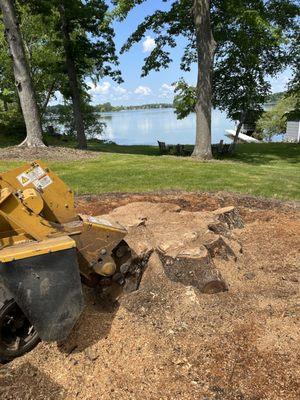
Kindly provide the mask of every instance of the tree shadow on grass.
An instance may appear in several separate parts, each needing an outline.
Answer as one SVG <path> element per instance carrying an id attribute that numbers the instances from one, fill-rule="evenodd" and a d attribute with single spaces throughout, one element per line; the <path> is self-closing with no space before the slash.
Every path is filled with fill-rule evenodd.
<path id="1" fill-rule="evenodd" d="M 141 155 L 156 156 L 161 156 L 158 146 L 142 145 L 123 145 L 104 143 L 94 143 L 90 141 L 88 145 L 88 149 L 92 151 L 97 151 L 106 153 L 125 154 Z"/>
<path id="2" fill-rule="evenodd" d="M 14 369 L 8 364 L 4 366 L 0 369 L 0 399 L 37 399 L 60 400 L 67 399 L 67 393 L 65 389 L 30 363 L 26 362 L 16 369 Z"/>
<path id="3" fill-rule="evenodd" d="M 236 161 L 256 165 L 280 162 L 284 162 L 292 164 L 300 162 L 300 145 L 293 143 L 260 143 L 258 144 L 238 144 L 235 153 L 231 155 L 217 157 L 217 159 L 231 161 Z M 88 149 L 106 153 L 143 155 L 154 156 L 161 156 L 158 146 L 136 145 L 127 146 L 114 144 L 90 144 Z M 191 151 L 194 149 L 192 145 L 184 146 Z"/>
<path id="4" fill-rule="evenodd" d="M 88 141 L 88 149 L 94 151 L 104 152 L 108 153 L 127 154 L 145 155 L 152 156 L 172 155 L 176 156 L 176 147 L 177 143 L 166 143 L 170 148 L 167 152 L 167 154 L 162 154 L 159 149 L 158 145 L 119 145 L 115 143 L 104 143 L 98 140 L 92 139 Z M 185 149 L 192 153 L 194 146 L 192 145 L 183 145 Z"/>
<path id="5" fill-rule="evenodd" d="M 284 162 L 289 164 L 293 164 L 300 163 L 300 145 L 295 143 L 262 143 L 258 144 L 238 144 L 234 154 L 222 157 L 223 160 L 231 161 L 237 161 L 250 164 L 256 165 L 260 165 L 273 163 L 274 164 Z"/>

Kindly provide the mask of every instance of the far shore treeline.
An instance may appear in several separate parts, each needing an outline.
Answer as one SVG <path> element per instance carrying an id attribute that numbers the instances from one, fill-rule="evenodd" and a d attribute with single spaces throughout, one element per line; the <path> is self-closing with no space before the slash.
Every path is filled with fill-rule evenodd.
<path id="1" fill-rule="evenodd" d="M 96 104 L 92 107 L 95 112 L 115 112 L 127 110 L 137 110 L 158 109 L 164 109 L 175 108 L 174 103 L 148 103 L 140 105 L 123 105 L 115 106 L 108 102 Z M 285 96 L 286 92 L 277 92 L 269 95 L 266 99 L 266 104 L 275 104 Z M 58 114 L 63 107 L 60 103 L 56 105 L 48 106 L 48 110 L 53 113 L 57 112 Z"/>
<path id="2" fill-rule="evenodd" d="M 160 109 L 173 108 L 173 103 L 154 103 L 139 105 L 127 105 L 113 106 L 110 102 L 106 102 L 106 103 L 95 105 L 95 110 L 101 112 L 110 112 L 128 110 L 137 110 L 156 109 Z"/>

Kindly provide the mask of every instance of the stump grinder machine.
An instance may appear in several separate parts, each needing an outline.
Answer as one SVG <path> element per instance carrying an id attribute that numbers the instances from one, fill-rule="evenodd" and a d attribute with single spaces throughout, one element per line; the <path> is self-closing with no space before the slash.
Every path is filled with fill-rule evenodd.
<path id="1" fill-rule="evenodd" d="M 83 309 L 84 303 L 81 283 L 91 286 L 116 284 L 123 286 L 127 292 L 137 289 L 146 260 L 136 257 L 124 240 L 127 230 L 118 224 L 95 217 L 75 214 L 73 193 L 55 173 L 38 160 L 32 163 L 0 175 L 0 362 L 7 362 L 31 350 L 40 340 L 49 341 L 62 341 L 68 336 Z"/>

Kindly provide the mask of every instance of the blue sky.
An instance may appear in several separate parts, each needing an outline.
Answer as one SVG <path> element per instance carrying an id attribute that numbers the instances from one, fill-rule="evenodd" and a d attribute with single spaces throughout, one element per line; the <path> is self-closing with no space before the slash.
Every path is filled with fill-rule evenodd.
<path id="1" fill-rule="evenodd" d="M 171 54 L 173 61 L 168 69 L 157 72 L 151 72 L 147 77 L 141 78 L 141 70 L 145 57 L 149 55 L 154 45 L 154 36 L 152 32 L 148 32 L 142 42 L 134 45 L 127 53 L 120 55 L 120 67 L 124 81 L 122 85 L 118 85 L 109 78 L 105 78 L 98 83 L 96 87 L 90 82 L 91 89 L 90 92 L 94 104 L 97 104 L 110 101 L 113 105 L 131 104 L 133 105 L 140 104 L 173 101 L 173 91 L 172 84 L 182 76 L 191 84 L 195 84 L 197 76 L 195 65 L 190 72 L 186 73 L 180 70 L 180 57 L 181 59 L 184 43 L 184 39 L 178 39 L 178 44 L 176 48 L 171 50 Z M 114 23 L 116 35 L 115 42 L 118 52 L 126 40 L 145 16 L 150 14 L 158 8 L 158 4 L 163 4 L 162 9 L 169 7 L 168 3 L 157 2 L 157 0 L 148 0 L 148 1 L 132 10 L 125 21 Z M 272 87 L 272 91 L 276 92 L 284 90 L 285 86 L 291 75 L 290 71 L 288 70 L 271 80 Z"/>

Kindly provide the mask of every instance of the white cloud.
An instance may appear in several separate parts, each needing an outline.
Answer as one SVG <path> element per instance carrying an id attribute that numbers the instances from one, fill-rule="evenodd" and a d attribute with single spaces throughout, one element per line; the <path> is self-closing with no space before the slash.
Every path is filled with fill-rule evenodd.
<path id="1" fill-rule="evenodd" d="M 152 91 L 149 87 L 145 86 L 138 86 L 134 91 L 135 94 L 139 94 L 145 96 L 149 96 L 152 92 Z"/>
<path id="2" fill-rule="evenodd" d="M 113 90 L 118 94 L 123 95 L 127 93 L 127 90 L 124 88 L 120 86 L 116 86 L 118 87 L 114 87 Z"/>
<path id="3" fill-rule="evenodd" d="M 150 36 L 146 36 L 146 38 L 142 44 L 143 48 L 143 52 L 145 53 L 150 52 L 156 47 L 155 40 Z"/>
<path id="4" fill-rule="evenodd" d="M 103 83 L 95 85 L 93 83 L 89 83 L 90 88 L 91 88 L 90 90 L 93 95 L 105 95 L 109 93 L 111 86 L 110 82 L 106 81 L 103 82 Z"/>
<path id="5" fill-rule="evenodd" d="M 164 83 L 163 85 L 162 83 L 161 89 L 162 91 L 173 92 L 174 92 L 174 86 L 172 85 L 170 85 L 166 83 Z"/>
<path id="6" fill-rule="evenodd" d="M 166 83 L 165 83 L 163 84 L 162 84 L 159 90 L 160 92 L 159 98 L 167 99 L 171 100 L 173 98 L 174 94 L 174 92 L 176 85 L 170 85 Z"/>

